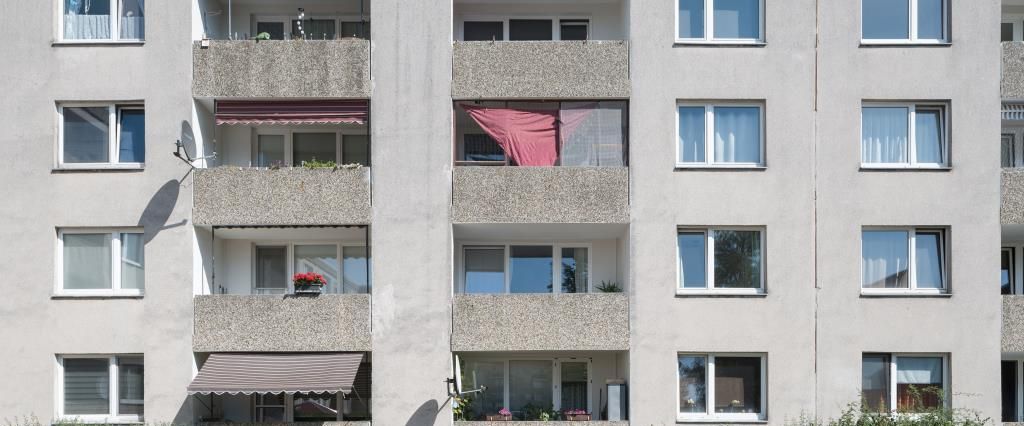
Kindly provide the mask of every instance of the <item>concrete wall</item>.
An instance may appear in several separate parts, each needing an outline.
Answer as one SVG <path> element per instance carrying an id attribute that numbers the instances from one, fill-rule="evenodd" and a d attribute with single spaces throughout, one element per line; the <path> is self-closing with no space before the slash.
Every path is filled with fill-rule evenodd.
<path id="1" fill-rule="evenodd" d="M 1016 295 L 1004 295 L 1002 298 L 1002 341 L 1001 347 L 1003 353 L 1024 353 L 1024 296 Z"/>
<path id="2" fill-rule="evenodd" d="M 454 42 L 452 95 L 453 99 L 570 99 L 629 98 L 629 47 L 626 41 L 585 42 L 581 41 L 493 42 Z"/>
<path id="3" fill-rule="evenodd" d="M 590 23 L 590 40 L 628 40 L 628 13 L 623 13 L 623 6 L 629 2 L 624 0 L 603 1 L 599 2 L 584 0 L 566 0 L 524 4 L 515 2 L 502 3 L 494 2 L 483 3 L 454 0 L 454 25 L 453 32 L 456 40 L 461 40 L 464 20 L 499 20 L 507 18 L 518 19 L 588 19 Z"/>
<path id="4" fill-rule="evenodd" d="M 370 351 L 370 305 L 369 294 L 322 294 L 317 296 L 244 295 L 204 295 L 195 297 L 193 348 L 194 352 L 233 352 Z"/>
<path id="5" fill-rule="evenodd" d="M 449 3 L 375 0 L 371 18 L 374 27 L 372 59 L 375 85 L 371 105 L 372 158 L 382 164 L 373 168 L 373 309 L 372 314 L 373 350 L 373 423 L 383 425 L 446 425 L 451 423 L 451 412 L 444 380 L 453 375 L 450 347 L 451 313 L 452 229 L 450 224 L 452 113 L 450 92 L 452 10 Z"/>
<path id="6" fill-rule="evenodd" d="M 192 1 L 156 2 L 147 5 L 146 42 L 140 45 L 53 46 L 59 28 L 58 1 L 0 3 L 0 36 L 5 40 L 0 55 L 8 59 L 0 69 L 4 100 L 0 111 L 9 130 L 0 135 L 0 144 L 11 160 L 1 169 L 0 218 L 2 287 L 7 295 L 1 300 L 0 359 L 11 365 L 0 382 L 0 394 L 21 396 L 0 401 L 0 418 L 35 414 L 42 423 L 49 423 L 55 413 L 55 354 L 143 354 L 145 358 L 145 420 L 150 423 L 191 421 L 190 400 L 183 391 L 192 378 L 192 229 L 189 225 L 192 185 L 189 167 L 170 155 L 175 140 L 191 137 L 191 61 Z M 56 252 L 56 228 L 69 226 L 94 227 L 143 227 L 145 231 L 145 297 L 129 299 L 52 299 Z M 63 101 L 130 101 L 143 101 L 146 115 L 146 170 L 125 172 L 51 172 L 56 154 L 56 103 Z"/>
<path id="7" fill-rule="evenodd" d="M 997 279 L 1000 230 L 997 213 L 999 170 L 998 134 L 1000 126 L 997 91 L 999 54 L 998 32 L 999 1 L 963 2 L 951 1 L 952 45 L 937 47 L 859 47 L 859 2 L 820 2 L 820 23 L 816 135 L 816 251 L 818 297 L 817 352 L 817 415 L 834 417 L 847 403 L 859 397 L 862 352 L 934 352 L 950 354 L 951 406 L 977 409 L 983 417 L 1000 418 L 999 368 L 1000 296 L 993 286 Z M 860 106 L 863 100 L 949 100 L 950 106 L 952 170 L 941 172 L 872 172 L 859 170 Z M 860 235 L 863 225 L 925 225 L 948 226 L 951 298 L 860 298 Z"/>
<path id="8" fill-rule="evenodd" d="M 590 294 L 519 294 L 485 295 L 460 294 L 455 296 L 453 314 L 452 351 L 461 351 L 629 350 L 628 300 L 624 293 Z"/>
<path id="9" fill-rule="evenodd" d="M 1002 55 L 1001 82 L 1000 86 L 1001 96 L 1002 100 L 1020 100 L 1024 99 L 1024 43 L 1020 42 L 1002 42 Z"/>
<path id="10" fill-rule="evenodd" d="M 370 220 L 369 168 L 322 169 L 284 168 L 275 170 L 231 167 L 206 168 L 194 171 L 195 193 L 193 220 L 200 225 L 327 225 L 368 224 Z"/>
<path id="11" fill-rule="evenodd" d="M 629 203 L 628 168 L 622 167 L 470 167 L 454 167 L 453 174 L 452 221 L 458 223 L 627 223 L 629 219 Z"/>
<path id="12" fill-rule="evenodd" d="M 1024 224 L 1024 169 L 1003 169 L 1001 173 L 1000 214 L 1000 223 L 1005 224 Z"/>
<path id="13" fill-rule="evenodd" d="M 200 47 L 198 41 L 193 47 L 193 93 L 200 98 L 239 98 L 243 97 L 272 98 L 306 98 L 315 97 L 338 98 L 368 98 L 370 93 L 369 51 L 371 42 L 365 40 L 257 41 L 227 41 L 211 40 L 208 48 Z"/>

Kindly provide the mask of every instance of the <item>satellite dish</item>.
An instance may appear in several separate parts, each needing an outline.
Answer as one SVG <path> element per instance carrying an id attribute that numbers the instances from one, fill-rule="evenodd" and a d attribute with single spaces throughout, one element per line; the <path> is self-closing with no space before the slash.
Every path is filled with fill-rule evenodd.
<path id="1" fill-rule="evenodd" d="M 455 395 L 460 395 L 463 389 L 462 382 L 461 365 L 460 360 L 458 355 L 453 354 L 453 361 L 454 381 L 453 385 Z"/>

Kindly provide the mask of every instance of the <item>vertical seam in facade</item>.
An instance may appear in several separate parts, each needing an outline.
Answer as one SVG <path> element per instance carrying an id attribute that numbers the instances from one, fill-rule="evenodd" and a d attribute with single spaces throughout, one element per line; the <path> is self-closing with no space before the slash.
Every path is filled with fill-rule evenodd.
<path id="1" fill-rule="evenodd" d="M 812 241 L 812 276 L 814 288 L 814 301 L 813 305 L 814 313 L 814 332 L 812 348 L 814 381 L 813 403 L 812 407 L 814 420 L 818 418 L 818 400 L 819 391 L 818 356 L 817 352 L 819 331 L 819 306 L 820 288 L 818 276 L 818 267 L 817 246 L 818 242 L 817 189 L 818 183 L 817 179 L 818 163 L 817 152 L 819 119 L 818 114 L 819 65 L 820 43 L 820 0 L 815 0 L 815 28 L 814 51 L 812 127 L 812 227 L 811 231 Z"/>

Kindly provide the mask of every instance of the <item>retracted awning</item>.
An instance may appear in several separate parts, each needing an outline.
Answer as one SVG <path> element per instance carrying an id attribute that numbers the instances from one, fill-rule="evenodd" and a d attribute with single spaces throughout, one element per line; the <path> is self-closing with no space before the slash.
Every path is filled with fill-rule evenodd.
<path id="1" fill-rule="evenodd" d="M 218 100 L 215 106 L 216 125 L 292 125 L 331 124 L 366 124 L 368 116 L 368 102 L 363 100 L 323 100 L 301 101 L 240 101 Z"/>
<path id="2" fill-rule="evenodd" d="M 340 392 L 348 394 L 353 392 L 357 376 L 368 376 L 359 370 L 364 357 L 363 353 L 225 353 L 213 353 L 209 357 L 187 389 L 189 394 L 241 394 L 286 393 L 327 393 Z M 362 386 L 355 391 L 364 399 Z"/>

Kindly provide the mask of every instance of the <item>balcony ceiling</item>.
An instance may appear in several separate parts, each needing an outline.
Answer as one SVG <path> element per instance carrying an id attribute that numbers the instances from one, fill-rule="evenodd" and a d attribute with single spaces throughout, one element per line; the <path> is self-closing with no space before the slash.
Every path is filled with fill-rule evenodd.
<path id="1" fill-rule="evenodd" d="M 628 238 L 628 224 L 564 224 L 544 223 L 542 224 L 457 224 L 453 225 L 454 238 L 458 240 L 541 240 L 545 241 L 554 240 L 582 240 Z"/>

